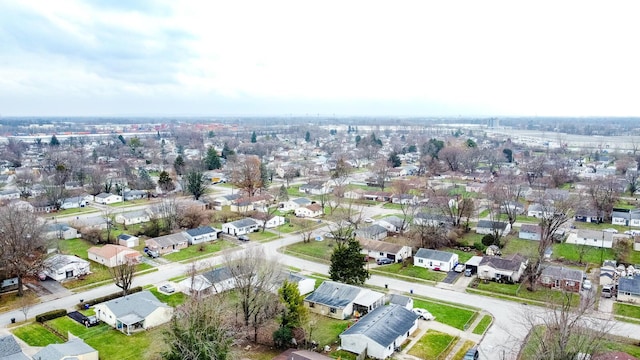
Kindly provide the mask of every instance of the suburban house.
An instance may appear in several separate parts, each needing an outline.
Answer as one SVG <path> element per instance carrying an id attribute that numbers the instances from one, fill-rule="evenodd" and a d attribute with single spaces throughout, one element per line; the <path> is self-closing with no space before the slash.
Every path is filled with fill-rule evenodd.
<path id="1" fill-rule="evenodd" d="M 420 248 L 413 257 L 413 262 L 414 266 L 422 267 L 438 271 L 448 272 L 453 270 L 453 269 L 459 262 L 458 254 L 443 251 Z"/>
<path id="2" fill-rule="evenodd" d="M 95 196 L 94 197 L 94 202 L 105 205 L 122 202 L 123 200 L 122 196 L 109 193 L 101 193 Z"/>
<path id="3" fill-rule="evenodd" d="M 139 245 L 139 238 L 135 236 L 123 233 L 119 235 L 117 239 L 119 245 L 124 246 L 131 248 L 135 247 Z"/>
<path id="4" fill-rule="evenodd" d="M 138 210 L 136 211 L 127 212 L 123 213 L 120 213 L 115 216 L 115 222 L 126 225 L 133 225 L 148 222 L 150 221 L 149 213 L 145 210 Z"/>
<path id="5" fill-rule="evenodd" d="M 299 186 L 299 191 L 307 194 L 316 195 L 320 195 L 332 193 L 333 189 L 327 182 L 310 182 L 310 183 Z"/>
<path id="6" fill-rule="evenodd" d="M 612 224 L 619 225 L 627 226 L 640 227 L 640 210 L 638 209 L 629 210 L 621 209 L 617 209 L 612 212 Z"/>
<path id="7" fill-rule="evenodd" d="M 477 224 L 476 233 L 481 234 L 493 234 L 496 232 L 501 236 L 508 235 L 511 229 L 511 225 L 509 223 L 498 221 L 483 220 L 479 220 Z"/>
<path id="8" fill-rule="evenodd" d="M 94 229 L 103 230 L 107 228 L 107 223 L 111 221 L 105 217 L 99 216 L 93 216 L 91 217 L 82 218 L 71 221 L 71 224 L 75 227 L 84 230 L 85 228 L 90 229 Z"/>
<path id="9" fill-rule="evenodd" d="M 252 197 L 240 198 L 234 201 L 230 206 L 230 210 L 234 212 L 242 212 L 259 211 L 266 212 L 266 209 L 274 198 L 268 194 L 263 195 L 257 195 Z"/>
<path id="10" fill-rule="evenodd" d="M 609 232 L 600 231 L 587 229 L 578 229 L 571 232 L 566 239 L 566 243 L 589 246 L 607 248 L 612 248 L 613 244 L 613 234 Z"/>
<path id="11" fill-rule="evenodd" d="M 24 354 L 20 346 L 16 340 L 13 335 L 5 335 L 0 337 L 0 360 L 32 360 L 28 356 Z"/>
<path id="12" fill-rule="evenodd" d="M 340 335 L 341 345 L 342 349 L 357 354 L 377 359 L 386 359 L 392 356 L 395 351 L 399 348 L 418 327 L 418 315 L 402 306 L 398 305 L 389 305 L 376 308 L 366 315 L 361 318 Z"/>
<path id="13" fill-rule="evenodd" d="M 45 259 L 43 266 L 42 274 L 43 274 L 57 281 L 61 281 L 72 278 L 75 278 L 79 276 L 90 274 L 90 262 L 79 257 L 71 255 L 55 254 Z"/>
<path id="14" fill-rule="evenodd" d="M 88 251 L 88 259 L 109 267 L 125 264 L 136 264 L 140 262 L 142 257 L 139 251 L 137 251 L 124 246 L 110 244 L 100 247 L 91 247 Z"/>
<path id="15" fill-rule="evenodd" d="M 505 201 L 500 204 L 500 211 L 503 213 L 511 213 L 515 212 L 517 214 L 523 214 L 525 210 L 524 204 L 523 204 L 519 202 L 509 201 Z"/>
<path id="16" fill-rule="evenodd" d="M 51 223 L 45 225 L 43 229 L 44 235 L 48 240 L 61 239 L 67 240 L 77 238 L 79 237 L 78 230 L 66 224 L 62 223 Z"/>
<path id="17" fill-rule="evenodd" d="M 415 205 L 417 204 L 419 200 L 417 196 L 416 195 L 408 194 L 393 194 L 391 200 L 392 204 L 409 205 Z"/>
<path id="18" fill-rule="evenodd" d="M 235 193 L 237 194 L 231 194 L 218 197 L 214 198 L 213 201 L 213 205 L 215 210 L 222 210 L 222 207 L 231 205 L 234 201 L 238 199 L 243 196 L 239 193 Z"/>
<path id="19" fill-rule="evenodd" d="M 285 351 L 272 360 L 333 360 L 333 358 L 314 351 L 308 350 L 298 350 L 294 349 L 289 349 Z"/>
<path id="20" fill-rule="evenodd" d="M 408 231 L 410 226 L 409 221 L 405 221 L 397 216 L 389 216 L 378 220 L 378 224 L 386 229 L 391 232 L 398 233 Z"/>
<path id="21" fill-rule="evenodd" d="M 390 201 L 393 194 L 389 192 L 379 191 L 365 191 L 362 195 L 362 196 L 365 200 L 369 200 L 382 202 L 386 202 Z"/>
<path id="22" fill-rule="evenodd" d="M 384 304 L 384 294 L 367 289 L 351 285 L 330 281 L 324 281 L 316 290 L 304 299 L 304 303 L 310 312 L 316 313 L 340 320 L 345 319 L 353 315 L 357 317 L 361 316 Z"/>
<path id="23" fill-rule="evenodd" d="M 594 209 L 589 209 L 581 208 L 576 210 L 574 216 L 574 220 L 582 222 L 593 223 L 603 223 L 603 214 L 598 211 Z"/>
<path id="24" fill-rule="evenodd" d="M 125 201 L 131 201 L 135 200 L 144 199 L 148 197 L 148 192 L 143 190 L 131 190 L 127 191 L 124 191 L 123 195 L 125 195 L 123 197 Z"/>
<path id="25" fill-rule="evenodd" d="M 617 300 L 623 302 L 640 303 L 640 276 L 636 276 L 632 277 L 621 277 L 618 282 L 618 289 Z"/>
<path id="26" fill-rule="evenodd" d="M 154 251 L 157 251 L 160 255 L 178 251 L 184 248 L 188 247 L 188 242 L 183 233 L 176 233 L 145 240 L 145 246 Z"/>
<path id="27" fill-rule="evenodd" d="M 222 225 L 222 231 L 223 233 L 236 236 L 250 233 L 259 229 L 259 227 L 255 220 L 249 218 L 245 218 L 235 221 L 226 223 Z"/>
<path id="28" fill-rule="evenodd" d="M 390 243 L 382 241 L 372 240 L 361 238 L 357 238 L 362 247 L 361 253 L 365 254 L 370 258 L 374 258 L 386 257 L 396 262 L 400 262 L 404 259 L 410 258 L 412 254 L 412 249 L 410 246 Z"/>
<path id="29" fill-rule="evenodd" d="M 50 344 L 40 350 L 34 354 L 33 359 L 42 360 L 99 360 L 99 352 L 84 342 L 84 340 L 78 337 L 74 337 L 65 343 L 59 344 Z"/>
<path id="30" fill-rule="evenodd" d="M 21 191 L 16 189 L 8 189 L 6 190 L 0 190 L 0 201 L 15 200 L 20 199 Z"/>
<path id="31" fill-rule="evenodd" d="M 62 200 L 60 205 L 60 209 L 64 210 L 68 209 L 79 208 L 85 207 L 88 203 L 86 196 L 79 196 L 77 197 L 73 197 Z"/>
<path id="32" fill-rule="evenodd" d="M 355 200 L 363 198 L 364 193 L 365 191 L 361 189 L 357 188 L 356 189 L 345 191 L 343 194 L 343 198 L 348 199 L 353 199 Z"/>
<path id="33" fill-rule="evenodd" d="M 527 216 L 531 217 L 542 218 L 546 218 L 552 216 L 555 211 L 555 209 L 556 208 L 547 206 L 546 208 L 542 204 L 536 203 L 532 203 L 534 204 L 529 205 L 527 212 Z"/>
<path id="34" fill-rule="evenodd" d="M 499 282 L 507 282 L 514 283 L 519 282 L 522 275 L 526 267 L 527 262 L 521 255 L 515 254 L 508 258 L 504 258 L 488 256 L 483 257 L 478 266 L 478 278 L 482 280 L 491 280 Z"/>
<path id="35" fill-rule="evenodd" d="M 315 204 L 311 204 L 304 207 L 300 207 L 294 210 L 295 215 L 298 217 L 306 217 L 313 218 L 321 216 L 323 214 L 323 210 L 320 204 L 319 204 L 313 203 Z"/>
<path id="36" fill-rule="evenodd" d="M 413 300 L 411 297 L 403 295 L 397 294 L 390 294 L 389 299 L 389 304 L 393 304 L 402 306 L 409 310 L 413 310 Z"/>
<path id="37" fill-rule="evenodd" d="M 283 216 L 275 215 L 274 214 L 271 218 L 267 218 L 270 216 L 266 213 L 260 212 L 256 212 L 251 219 L 253 219 L 259 227 L 263 227 L 271 229 L 281 225 L 285 225 L 285 219 Z"/>
<path id="38" fill-rule="evenodd" d="M 547 266 L 542 269 L 541 275 L 538 280 L 538 283 L 542 286 L 553 289 L 557 289 L 574 292 L 580 292 L 584 275 L 584 272 L 580 270 L 556 266 Z"/>
<path id="39" fill-rule="evenodd" d="M 361 228 L 354 231 L 355 236 L 365 239 L 372 240 L 382 240 L 387 237 L 387 229 L 380 225 L 376 224 Z"/>
<path id="40" fill-rule="evenodd" d="M 183 232 L 184 237 L 185 237 L 190 245 L 193 245 L 211 241 L 216 240 L 220 231 L 210 226 L 202 226 L 197 228 L 187 230 Z"/>
<path id="41" fill-rule="evenodd" d="M 235 282 L 232 274 L 228 267 L 224 266 L 201 273 L 183 280 L 179 283 L 180 287 L 184 293 L 192 295 L 207 295 L 220 293 L 235 288 Z"/>
<path id="42" fill-rule="evenodd" d="M 442 226 L 446 224 L 451 223 L 451 219 L 448 217 L 441 214 L 437 214 L 421 212 L 415 215 L 413 219 L 413 224 L 421 226 Z"/>
<path id="43" fill-rule="evenodd" d="M 123 332 L 129 334 L 133 331 L 140 329 L 149 329 L 161 325 L 170 321 L 173 315 L 173 308 L 159 301 L 150 291 L 146 290 L 98 304 L 94 306 L 95 313 L 98 319 Z"/>
<path id="44" fill-rule="evenodd" d="M 533 224 L 523 224 L 520 228 L 519 235 L 517 236 L 521 239 L 540 241 L 541 239 L 541 228 L 539 225 Z"/>
<path id="45" fill-rule="evenodd" d="M 287 211 L 295 210 L 297 208 L 305 206 L 312 204 L 312 201 L 306 198 L 302 197 L 302 198 L 291 199 L 285 202 L 281 202 L 279 205 L 279 209 L 286 212 Z"/>

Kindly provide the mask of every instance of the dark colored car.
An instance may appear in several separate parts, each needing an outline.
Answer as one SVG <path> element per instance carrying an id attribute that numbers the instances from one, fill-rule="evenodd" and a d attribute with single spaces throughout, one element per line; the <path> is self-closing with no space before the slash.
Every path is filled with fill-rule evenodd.
<path id="1" fill-rule="evenodd" d="M 245 242 L 250 240 L 248 236 L 246 235 L 239 235 L 238 238 L 238 240 L 242 241 L 246 241 Z"/>
<path id="2" fill-rule="evenodd" d="M 392 264 L 393 262 L 394 261 L 390 259 L 385 257 L 386 258 L 378 258 L 376 261 L 377 264 L 379 265 Z"/>
<path id="3" fill-rule="evenodd" d="M 479 353 L 477 349 L 478 348 L 472 348 L 466 352 L 463 358 L 463 360 L 477 360 L 479 357 Z"/>

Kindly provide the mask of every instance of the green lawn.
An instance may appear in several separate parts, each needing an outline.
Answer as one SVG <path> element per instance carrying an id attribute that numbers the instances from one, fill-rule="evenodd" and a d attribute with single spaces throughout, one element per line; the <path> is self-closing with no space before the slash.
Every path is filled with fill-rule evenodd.
<path id="1" fill-rule="evenodd" d="M 471 257 L 477 255 L 475 251 L 467 252 L 460 250 L 449 248 L 445 249 L 444 250 L 444 251 L 451 252 L 457 254 L 458 254 L 458 261 L 463 264 L 467 262 Z"/>
<path id="2" fill-rule="evenodd" d="M 535 241 L 520 239 L 509 236 L 501 241 L 506 242 L 506 245 L 502 249 L 502 253 L 505 255 L 515 254 L 528 255 L 532 255 L 537 252 L 537 249 L 539 242 Z"/>
<path id="3" fill-rule="evenodd" d="M 516 217 L 516 221 L 518 222 L 534 224 L 538 224 L 540 221 L 541 220 L 537 218 L 532 216 L 521 215 L 517 215 Z"/>
<path id="4" fill-rule="evenodd" d="M 350 321 L 333 319 L 326 316 L 322 316 L 314 313 L 309 313 L 309 319 L 312 325 L 311 339 L 316 341 L 321 349 L 326 345 L 333 346 L 335 342 L 339 340 L 339 335 L 347 328 Z"/>
<path id="5" fill-rule="evenodd" d="M 468 246 L 472 246 L 477 242 L 481 242 L 482 238 L 485 235 L 481 234 L 478 234 L 472 231 L 471 231 L 462 236 L 458 241 L 460 244 Z"/>
<path id="6" fill-rule="evenodd" d="M 473 333 L 476 334 L 481 335 L 485 333 L 485 332 L 491 324 L 492 322 L 492 317 L 489 315 L 484 315 L 483 317 L 473 330 Z"/>
<path id="7" fill-rule="evenodd" d="M 58 246 L 62 254 L 74 255 L 84 259 L 88 261 L 88 249 L 95 245 L 83 239 L 75 238 L 76 239 L 62 240 L 58 240 Z"/>
<path id="8" fill-rule="evenodd" d="M 104 281 L 112 280 L 112 278 L 107 267 L 103 265 L 92 262 L 90 263 L 91 274 L 85 276 L 81 279 L 68 280 L 62 283 L 65 288 L 72 289 L 97 283 Z M 141 263 L 136 266 L 136 272 L 147 270 L 154 268 L 150 265 L 145 263 Z"/>
<path id="9" fill-rule="evenodd" d="M 495 294 L 500 294 L 514 297 L 542 302 L 547 302 L 552 301 L 559 302 L 563 301 L 565 295 L 563 292 L 541 287 L 539 285 L 534 292 L 527 290 L 525 286 L 520 286 L 520 284 L 507 284 L 490 281 L 486 283 L 480 280 L 477 284 L 477 289 L 486 291 Z M 580 294 L 574 294 L 571 298 L 572 305 L 577 306 L 580 300 Z M 521 300 L 511 299 L 513 301 L 519 301 Z M 508 300 L 510 298 L 504 298 Z"/>
<path id="10" fill-rule="evenodd" d="M 471 323 L 477 314 L 477 312 L 473 310 L 454 306 L 443 303 L 420 298 L 414 298 L 414 308 L 423 308 L 428 310 L 435 318 L 435 320 L 442 323 L 456 328 L 462 330 Z"/>
<path id="11" fill-rule="evenodd" d="M 467 340 L 466 339 L 462 346 L 456 353 L 453 357 L 452 360 L 463 360 L 465 353 L 470 349 L 475 346 L 475 343 L 471 341 Z"/>
<path id="12" fill-rule="evenodd" d="M 275 239 L 277 238 L 277 234 L 267 230 L 263 232 L 261 230 L 258 232 L 254 232 L 249 234 L 249 238 L 253 241 L 263 241 L 271 239 Z"/>
<path id="13" fill-rule="evenodd" d="M 164 255 L 161 256 L 168 260 L 176 262 L 199 257 L 215 253 L 225 249 L 232 247 L 236 245 L 224 240 L 219 240 L 214 242 L 195 245 L 190 246 L 179 251 Z"/>
<path id="14" fill-rule="evenodd" d="M 601 248 L 595 247 L 591 247 L 573 244 L 562 243 L 553 245 L 553 258 L 563 258 L 577 263 L 579 259 L 579 252 L 583 250 L 583 263 L 596 264 L 602 264 L 602 260 L 607 259 L 615 259 L 612 249 Z"/>
<path id="15" fill-rule="evenodd" d="M 313 258 L 322 260 L 326 261 L 330 261 L 331 255 L 333 251 L 333 246 L 335 245 L 335 241 L 331 240 L 327 240 L 323 241 L 313 241 L 306 243 L 301 242 L 287 246 L 284 253 L 296 256 L 298 254 Z"/>
<path id="16" fill-rule="evenodd" d="M 32 323 L 27 325 L 21 326 L 12 330 L 13 334 L 24 341 L 31 346 L 45 346 L 51 344 L 58 343 L 62 343 L 65 341 L 60 338 L 48 330 L 38 323 Z"/>
<path id="17" fill-rule="evenodd" d="M 156 287 L 153 287 L 148 289 L 158 300 L 172 307 L 178 306 L 182 304 L 186 301 L 188 297 L 184 293 L 180 292 L 175 292 L 169 295 L 159 292 Z"/>
<path id="18" fill-rule="evenodd" d="M 383 206 L 384 210 L 385 209 L 402 210 L 403 209 L 403 205 L 399 204 L 389 203 L 385 203 Z"/>
<path id="19" fill-rule="evenodd" d="M 415 356 L 421 359 L 439 359 L 443 358 L 447 350 L 457 342 L 458 338 L 453 336 L 430 329 L 426 333 L 409 351 L 408 354 Z"/>
<path id="20" fill-rule="evenodd" d="M 109 205 L 109 206 L 114 207 L 120 207 L 133 206 L 148 203 L 151 201 L 148 199 L 137 199 L 139 200 L 134 200 L 126 201 L 110 204 Z"/>
<path id="21" fill-rule="evenodd" d="M 430 281 L 439 282 L 443 280 L 446 276 L 446 273 L 432 270 L 417 266 L 409 265 L 407 267 L 403 267 L 403 264 L 399 263 L 393 263 L 395 264 L 385 265 L 370 269 L 371 272 L 379 272 L 383 273 L 394 274 L 416 278 Z"/>
<path id="22" fill-rule="evenodd" d="M 98 212 L 99 210 L 94 208 L 88 207 L 80 207 L 82 208 L 77 208 L 61 210 L 55 213 L 52 214 L 56 216 L 57 217 L 64 217 L 64 216 L 80 214 L 91 213 Z"/>
<path id="23" fill-rule="evenodd" d="M 614 305 L 613 310 L 615 315 L 617 315 L 640 319 L 640 306 L 633 305 L 620 303 L 616 302 Z"/>

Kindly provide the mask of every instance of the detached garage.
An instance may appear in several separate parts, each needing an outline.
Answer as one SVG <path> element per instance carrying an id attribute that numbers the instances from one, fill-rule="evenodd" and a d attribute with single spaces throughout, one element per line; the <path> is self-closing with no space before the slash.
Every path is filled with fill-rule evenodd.
<path id="1" fill-rule="evenodd" d="M 453 253 L 435 250 L 421 248 L 416 253 L 414 257 L 414 266 L 417 266 L 439 271 L 447 272 L 452 271 L 456 264 L 458 264 L 459 259 L 457 254 Z"/>

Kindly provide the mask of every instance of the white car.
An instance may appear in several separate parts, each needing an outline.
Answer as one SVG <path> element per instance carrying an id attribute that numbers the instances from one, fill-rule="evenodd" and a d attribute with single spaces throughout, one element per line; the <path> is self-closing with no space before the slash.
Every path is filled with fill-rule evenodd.
<path id="1" fill-rule="evenodd" d="M 614 233 L 618 233 L 618 230 L 612 228 L 608 228 L 601 231 L 604 231 L 602 232 Z"/>
<path id="2" fill-rule="evenodd" d="M 366 218 L 363 220 L 367 223 L 372 223 L 375 221 L 371 218 Z"/>
<path id="3" fill-rule="evenodd" d="M 464 264 L 459 264 L 454 267 L 454 271 L 460 273 L 464 271 L 466 267 Z"/>
<path id="4" fill-rule="evenodd" d="M 425 309 L 419 308 L 414 308 L 413 311 L 416 315 L 418 315 L 420 319 L 429 320 L 434 320 L 435 318 L 430 312 Z"/>
<path id="5" fill-rule="evenodd" d="M 175 288 L 171 285 L 169 284 L 167 284 L 160 287 L 159 290 L 165 293 L 171 293 L 175 292 Z"/>
<path id="6" fill-rule="evenodd" d="M 583 290 L 591 290 L 592 288 L 592 284 L 590 280 L 586 279 L 583 282 L 582 286 Z"/>

